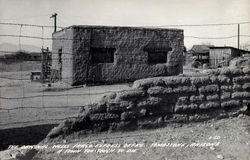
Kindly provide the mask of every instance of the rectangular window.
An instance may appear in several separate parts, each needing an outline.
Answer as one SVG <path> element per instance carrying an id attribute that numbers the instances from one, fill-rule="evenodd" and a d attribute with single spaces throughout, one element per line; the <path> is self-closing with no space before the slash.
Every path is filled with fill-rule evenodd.
<path id="1" fill-rule="evenodd" d="M 58 50 L 58 62 L 61 63 L 62 63 L 62 48 Z"/>
<path id="2" fill-rule="evenodd" d="M 113 63 L 114 61 L 114 53 L 116 49 L 114 48 L 91 48 L 90 55 L 91 59 L 91 63 Z"/>
<path id="3" fill-rule="evenodd" d="M 148 63 L 150 64 L 165 63 L 167 62 L 167 52 L 157 51 L 152 51 L 148 52 Z"/>

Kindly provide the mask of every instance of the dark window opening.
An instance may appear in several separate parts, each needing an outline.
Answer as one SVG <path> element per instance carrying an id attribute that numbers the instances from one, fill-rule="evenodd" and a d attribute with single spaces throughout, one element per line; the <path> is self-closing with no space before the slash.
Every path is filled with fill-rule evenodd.
<path id="1" fill-rule="evenodd" d="M 148 63 L 150 64 L 165 63 L 167 62 L 167 52 L 163 52 L 159 51 L 158 53 L 158 51 L 154 52 L 150 51 L 149 53 L 148 51 Z"/>
<path id="2" fill-rule="evenodd" d="M 58 62 L 61 63 L 62 63 L 62 49 L 59 49 L 58 52 Z"/>
<path id="3" fill-rule="evenodd" d="M 91 63 L 113 63 L 114 61 L 114 53 L 116 49 L 114 48 L 91 48 L 90 54 L 91 56 Z"/>

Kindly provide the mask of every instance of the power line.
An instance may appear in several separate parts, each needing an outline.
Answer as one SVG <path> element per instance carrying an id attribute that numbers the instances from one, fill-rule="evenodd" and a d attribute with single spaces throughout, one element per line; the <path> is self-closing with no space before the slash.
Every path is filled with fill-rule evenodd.
<path id="1" fill-rule="evenodd" d="M 43 15 L 39 15 L 26 17 L 14 18 L 1 18 L 0 21 L 1 21 L 4 20 L 2 21 L 11 20 L 16 20 L 29 19 L 41 17 L 44 17 L 49 15 L 51 14 L 47 14 Z"/>
<path id="2" fill-rule="evenodd" d="M 237 22 L 231 23 L 219 23 L 203 24 L 183 24 L 182 26 L 182 24 L 166 25 L 150 26 L 153 27 L 194 27 L 199 26 L 197 27 L 202 26 L 218 26 L 231 25 L 246 24 L 250 24 L 250 22 L 248 21 L 246 22 L 239 22 L 235 23 Z"/>
<path id="3" fill-rule="evenodd" d="M 28 24 L 14 23 L 6 23 L 0 22 L 0 25 L 7 25 L 22 26 L 37 27 L 52 28 L 54 28 L 54 26 L 42 25 Z M 57 26 L 57 27 L 62 29 L 66 27 Z"/>
<path id="4" fill-rule="evenodd" d="M 204 24 L 178 24 L 168 25 L 164 25 L 148 26 L 135 26 L 138 27 L 150 27 L 148 28 L 157 27 L 155 28 L 160 27 L 158 28 L 165 27 L 183 27 L 187 26 L 188 27 L 205 26 L 216 26 L 231 25 L 246 24 L 250 24 L 250 22 L 248 21 L 246 22 L 242 22 L 226 23 L 220 23 Z M 54 26 L 42 25 L 29 24 L 15 23 L 5 23 L 1 22 L 0 25 L 13 25 L 26 26 L 37 27 L 41 27 L 54 28 Z M 62 27 L 56 26 L 59 28 L 64 28 L 66 27 Z"/>
<path id="5" fill-rule="evenodd" d="M 36 39 L 51 40 L 72 40 L 70 41 L 76 40 L 76 41 L 88 40 L 90 39 L 79 38 L 81 39 L 63 38 L 55 38 L 51 37 L 53 38 L 43 37 L 33 36 L 17 35 L 12 35 L 8 34 L 8 35 L 1 34 L 0 37 L 7 37 L 26 38 Z M 207 37 L 191 36 L 184 36 L 184 38 L 188 38 L 203 39 L 229 39 L 234 38 L 239 36 L 237 35 L 231 35 L 233 36 L 219 37 Z M 129 41 L 141 39 L 153 38 L 151 37 L 139 37 L 137 38 L 131 38 Z M 242 37 L 250 37 L 250 35 L 239 35 Z M 111 41 L 117 41 L 115 40 L 108 40 Z M 96 40 L 94 39 L 93 39 L 91 40 Z M 98 38 L 97 40 L 99 40 Z M 120 41 L 122 41 L 121 39 Z"/>

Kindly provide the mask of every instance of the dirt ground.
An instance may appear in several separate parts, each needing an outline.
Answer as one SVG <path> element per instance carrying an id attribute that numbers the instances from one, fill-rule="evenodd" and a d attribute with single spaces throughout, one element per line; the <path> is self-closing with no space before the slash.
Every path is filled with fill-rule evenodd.
<path id="1" fill-rule="evenodd" d="M 131 89 L 129 84 L 102 85 L 98 86 L 89 86 L 85 87 L 73 88 L 67 84 L 63 83 L 56 83 L 52 84 L 52 87 L 48 87 L 47 84 L 42 84 L 38 82 L 31 82 L 30 77 L 31 71 L 17 72 L 1 72 L 0 75 L 0 129 L 12 128 L 46 124 L 55 124 L 59 123 L 63 119 L 69 117 L 73 117 L 79 112 L 79 107 L 96 101 L 101 98 L 105 94 L 100 94 L 105 92 L 114 91 L 118 91 Z M 200 70 L 191 69 L 184 66 L 184 75 L 195 75 L 200 74 Z M 17 98 L 19 99 L 12 99 Z"/>
<path id="2" fill-rule="evenodd" d="M 57 143 L 41 143 L 35 147 L 39 146 L 42 148 L 36 150 L 32 150 L 33 155 L 28 158 L 34 157 L 32 158 L 42 160 L 48 159 L 62 160 L 80 160 L 85 159 L 90 160 L 94 159 L 117 160 L 145 160 L 149 159 L 156 160 L 214 160 L 218 159 L 235 160 L 249 160 L 250 152 L 250 138 L 249 133 L 250 131 L 249 116 L 240 115 L 240 116 L 228 119 L 212 120 L 204 122 L 185 124 L 172 124 L 164 128 L 152 130 L 140 130 L 132 132 L 120 133 L 106 133 L 91 135 L 87 137 L 77 134 L 60 141 Z M 0 157 L 7 159 L 11 152 L 13 158 L 17 155 L 23 159 L 27 158 L 27 156 L 21 156 L 20 155 L 21 151 L 13 150 L 8 150 L 0 152 Z M 41 147 L 47 145 L 45 149 Z"/>
<path id="3" fill-rule="evenodd" d="M 0 72 L 0 98 L 0 120 L 0 129 L 29 126 L 33 125 L 48 124 L 59 123 L 63 119 L 69 117 L 75 116 L 79 111 L 79 107 L 93 102 L 97 100 L 103 96 L 105 92 L 125 90 L 130 88 L 128 84 L 107 85 L 95 86 L 89 86 L 85 87 L 73 88 L 66 84 L 60 83 L 56 83 L 52 84 L 52 87 L 48 87 L 47 85 L 36 82 L 31 82 L 29 78 L 30 78 L 30 74 L 29 70 L 24 72 Z M 30 97 L 28 98 L 22 98 L 24 97 Z M 12 99 L 17 98 L 19 99 Z"/>

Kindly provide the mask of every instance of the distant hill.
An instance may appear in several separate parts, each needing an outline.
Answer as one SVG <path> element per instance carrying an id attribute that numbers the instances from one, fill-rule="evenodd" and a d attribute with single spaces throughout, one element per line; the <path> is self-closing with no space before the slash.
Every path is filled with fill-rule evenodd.
<path id="1" fill-rule="evenodd" d="M 1 43 L 0 46 L 0 51 L 16 52 L 19 51 L 19 46 L 14 44 L 8 43 Z M 27 52 L 41 52 L 41 48 L 37 46 L 31 45 L 21 45 L 21 50 Z M 0 52 L 0 55 L 8 54 L 12 54 L 10 53 L 4 53 Z"/>

